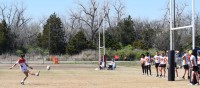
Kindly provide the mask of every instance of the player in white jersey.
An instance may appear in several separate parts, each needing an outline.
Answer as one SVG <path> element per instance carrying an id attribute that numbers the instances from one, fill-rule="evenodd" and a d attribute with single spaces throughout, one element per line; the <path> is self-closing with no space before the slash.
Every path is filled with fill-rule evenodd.
<path id="1" fill-rule="evenodd" d="M 199 76 L 198 72 L 197 59 L 194 55 L 196 54 L 193 52 L 192 53 L 192 54 L 190 58 L 190 67 L 192 68 L 192 72 L 191 77 L 192 83 L 194 86 L 194 81 L 198 82 L 195 84 L 198 85 L 199 85 Z M 194 80 L 194 77 L 196 77 L 196 80 Z"/>
<path id="2" fill-rule="evenodd" d="M 164 72 L 164 76 L 165 78 L 166 70 L 166 62 L 167 58 L 165 56 L 163 52 L 162 55 L 160 58 L 160 62 L 159 66 L 160 68 L 160 77 L 162 77 L 163 73 L 162 75 L 162 70 Z"/>
<path id="3" fill-rule="evenodd" d="M 198 53 L 198 57 L 197 57 L 198 73 L 199 73 L 199 75 L 200 75 L 200 52 Z M 200 76 L 199 76 L 200 77 Z"/>
<path id="4" fill-rule="evenodd" d="M 29 74 L 37 76 L 39 76 L 40 71 L 39 71 L 36 73 L 32 73 L 26 68 L 29 67 L 30 69 L 34 69 L 32 67 L 27 64 L 25 58 L 24 59 L 25 55 L 23 54 L 22 53 L 21 58 L 19 58 L 15 64 L 9 69 L 11 69 L 17 65 L 18 63 L 20 66 L 21 71 L 25 74 L 25 75 L 24 79 L 20 82 L 23 86 L 24 85 L 24 81 L 27 79 L 28 75 Z"/>
<path id="5" fill-rule="evenodd" d="M 159 73 L 158 70 L 160 62 L 160 57 L 158 52 L 157 51 L 155 57 L 154 55 L 155 66 L 157 74 L 156 77 L 159 77 Z"/>
<path id="6" fill-rule="evenodd" d="M 143 54 L 141 54 L 141 58 L 140 61 L 142 69 L 143 75 L 146 74 L 146 68 L 145 64 L 146 60 L 145 59 L 145 55 Z"/>
<path id="7" fill-rule="evenodd" d="M 148 74 L 148 69 L 150 73 L 150 77 L 152 75 L 151 72 L 151 61 L 152 61 L 150 56 L 148 52 L 147 52 L 145 57 L 146 61 L 146 64 L 145 64 L 147 67 L 146 72 L 147 70 L 147 76 Z"/>
<path id="8" fill-rule="evenodd" d="M 188 57 L 188 51 L 187 49 L 185 53 L 182 57 L 183 61 L 182 60 L 182 65 L 183 65 L 185 72 L 184 70 L 184 74 L 182 78 L 185 79 L 185 75 L 187 72 L 188 78 L 189 79 L 190 79 L 189 72 L 189 65 L 190 61 Z"/>

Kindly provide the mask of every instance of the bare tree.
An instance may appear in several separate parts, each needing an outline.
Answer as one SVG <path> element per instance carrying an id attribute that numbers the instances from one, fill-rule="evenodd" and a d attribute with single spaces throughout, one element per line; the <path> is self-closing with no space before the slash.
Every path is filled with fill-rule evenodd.
<path id="1" fill-rule="evenodd" d="M 124 0 L 114 0 L 114 2 L 111 2 L 107 1 L 106 5 L 105 3 L 106 7 L 104 8 L 107 14 L 108 14 L 106 18 L 106 20 L 108 24 L 110 29 L 115 26 L 117 26 L 118 22 L 120 22 L 123 18 L 125 14 L 125 5 L 123 1 Z M 113 9 L 114 15 L 110 14 L 111 9 L 112 11 Z M 111 3 L 112 6 L 110 6 Z"/>
<path id="2" fill-rule="evenodd" d="M 108 5 L 104 4 L 102 8 L 100 8 L 101 4 L 96 1 L 98 0 L 89 0 L 89 4 L 86 6 L 84 5 L 80 2 L 77 3 L 79 7 L 79 11 L 78 9 L 77 12 L 71 11 L 71 22 L 72 20 L 71 28 L 74 29 L 75 27 L 75 26 L 79 28 L 77 29 L 84 30 L 87 38 L 93 41 L 93 43 L 95 42 L 96 38 L 96 34 L 99 29 L 100 29 L 103 22 L 107 16 L 109 12 Z M 74 23 L 79 23 L 78 25 Z"/>
<path id="3" fill-rule="evenodd" d="M 14 5 L 8 6 L 1 4 L 0 7 L 0 14 L 1 12 L 0 18 L 1 20 L 5 20 L 8 25 L 8 26 L 10 30 L 10 41 L 12 41 L 11 45 L 14 49 L 15 48 L 18 46 L 22 46 L 24 45 L 24 41 L 23 38 L 26 34 L 22 31 L 26 30 L 28 22 L 29 23 L 31 19 L 32 18 L 26 18 L 24 15 L 26 9 L 22 6 L 24 5 Z"/>
<path id="4" fill-rule="evenodd" d="M 24 31 L 26 35 L 26 37 L 25 35 L 23 40 L 25 40 L 26 45 L 35 45 L 36 43 L 38 34 L 41 32 L 42 26 L 41 28 L 40 23 L 39 23 L 35 22 L 37 23 L 32 23 L 28 25 L 27 29 Z"/>
<path id="5" fill-rule="evenodd" d="M 125 12 L 125 6 L 123 2 L 122 1 L 124 0 L 115 0 L 114 4 L 113 5 L 115 11 L 116 11 L 117 16 L 116 19 L 117 17 L 117 22 L 119 22 L 125 14 L 124 10 Z"/>

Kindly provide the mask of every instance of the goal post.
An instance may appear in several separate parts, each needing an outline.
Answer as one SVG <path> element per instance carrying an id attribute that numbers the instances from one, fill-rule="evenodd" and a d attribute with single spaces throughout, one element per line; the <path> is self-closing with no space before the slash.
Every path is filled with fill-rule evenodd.
<path id="1" fill-rule="evenodd" d="M 106 53 L 105 46 L 105 29 L 106 25 L 105 27 L 105 21 L 104 20 L 106 19 L 103 19 L 103 25 L 102 29 L 100 28 L 99 27 L 98 33 L 99 37 L 98 35 L 99 38 L 98 41 L 99 39 L 98 43 L 99 42 L 98 46 L 99 44 L 98 48 L 99 52 L 98 50 L 99 53 L 98 58 L 98 63 L 100 66 L 100 62 L 104 63 L 104 69 L 106 66 L 106 60 L 105 51 Z M 101 47 L 101 43 L 102 41 L 103 45 Z M 102 53 L 102 48 L 103 50 L 103 56 Z M 101 41 L 101 36 L 103 39 Z M 102 32 L 102 36 L 101 35 Z M 98 19 L 98 21 L 99 21 L 99 20 Z"/>
<path id="2" fill-rule="evenodd" d="M 175 52 L 174 47 L 173 34 L 174 30 L 179 30 L 188 28 L 192 28 L 192 48 L 194 52 L 195 50 L 195 16 L 194 18 L 195 12 L 195 0 L 192 0 L 192 6 L 191 10 L 192 8 L 192 12 L 191 15 L 192 13 L 192 18 L 191 25 L 180 27 L 173 27 L 173 23 L 172 22 L 173 18 L 172 11 L 173 9 L 175 12 L 175 7 L 173 7 L 172 2 L 172 0 L 170 0 L 170 5 L 169 3 L 170 7 L 170 50 L 168 54 L 168 59 L 169 57 L 168 61 L 169 65 L 168 72 L 168 81 L 174 81 L 175 79 L 174 62 L 175 64 Z M 175 6 L 175 0 L 174 1 L 173 5 L 174 4 Z"/>

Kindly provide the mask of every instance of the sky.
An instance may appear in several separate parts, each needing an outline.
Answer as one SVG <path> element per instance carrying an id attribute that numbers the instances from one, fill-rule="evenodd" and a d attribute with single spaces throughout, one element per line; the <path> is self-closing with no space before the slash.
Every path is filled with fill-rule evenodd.
<path id="1" fill-rule="evenodd" d="M 66 15 L 66 17 L 69 13 L 69 10 L 74 8 L 77 7 L 76 3 L 74 3 L 78 0 L 0 0 L 0 4 L 4 4 L 8 5 L 16 3 L 21 4 L 23 3 L 23 6 L 26 7 L 26 12 L 25 14 L 33 19 L 40 19 L 44 17 L 48 17 L 50 15 L 55 12 L 59 15 Z M 138 18 L 145 19 L 154 20 L 159 19 L 164 15 L 165 9 L 169 0 L 121 0 L 124 1 L 126 15 L 130 15 L 134 18 Z M 200 11 L 200 0 L 195 0 L 195 5 L 196 13 L 199 13 Z M 175 0 L 178 2 L 176 3 L 182 4 L 182 2 L 186 2 L 189 5 L 191 5 L 191 0 Z M 79 0 L 86 4 L 88 3 L 85 3 L 89 0 Z M 188 11 L 190 8 L 190 6 L 186 7 L 189 8 Z M 97 0 L 100 1 L 104 1 L 102 0 Z"/>

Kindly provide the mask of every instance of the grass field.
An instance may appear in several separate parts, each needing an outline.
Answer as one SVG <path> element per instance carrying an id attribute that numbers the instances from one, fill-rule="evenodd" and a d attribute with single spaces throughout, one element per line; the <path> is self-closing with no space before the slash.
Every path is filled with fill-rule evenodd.
<path id="1" fill-rule="evenodd" d="M 23 78 L 24 74 L 20 71 L 18 66 L 11 70 L 8 68 L 12 65 L 10 64 L 0 64 L 0 88 L 199 88 L 200 86 L 188 86 L 188 80 L 185 80 L 181 79 L 181 78 L 183 74 L 183 69 L 178 69 L 179 73 L 179 78 L 176 78 L 176 81 L 167 81 L 167 77 L 165 78 L 161 78 L 155 77 L 155 71 L 154 66 L 152 66 L 153 74 L 154 75 L 150 76 L 142 75 L 141 72 L 140 66 L 117 66 L 117 68 L 115 71 L 107 70 L 95 70 L 96 67 L 97 69 L 97 64 L 56 64 L 58 65 L 51 64 L 51 70 L 47 72 L 46 68 L 47 64 L 29 64 L 35 69 L 31 70 L 36 73 L 39 69 L 41 72 L 39 77 L 33 76 L 29 76 L 27 80 L 25 81 L 25 85 L 21 85 L 20 82 Z"/>

